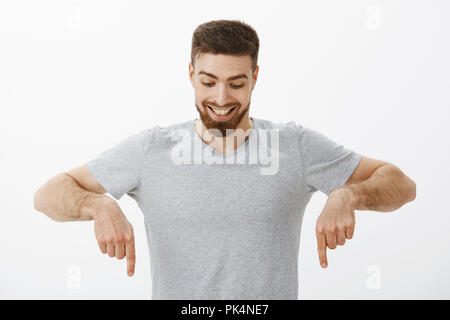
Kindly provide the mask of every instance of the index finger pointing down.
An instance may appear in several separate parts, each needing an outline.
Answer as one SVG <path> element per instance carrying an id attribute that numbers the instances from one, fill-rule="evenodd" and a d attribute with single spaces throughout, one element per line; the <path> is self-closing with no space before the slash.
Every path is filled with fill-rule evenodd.
<path id="1" fill-rule="evenodd" d="M 326 268 L 327 264 L 326 247 L 326 239 L 324 234 L 317 233 L 319 234 L 315 235 L 317 236 L 317 246 L 319 258 L 320 263 L 322 268 Z"/>
<path id="2" fill-rule="evenodd" d="M 126 244 L 126 252 L 127 268 L 127 272 L 128 276 L 132 276 L 134 274 L 135 266 L 135 246 L 134 241 L 131 242 Z"/>

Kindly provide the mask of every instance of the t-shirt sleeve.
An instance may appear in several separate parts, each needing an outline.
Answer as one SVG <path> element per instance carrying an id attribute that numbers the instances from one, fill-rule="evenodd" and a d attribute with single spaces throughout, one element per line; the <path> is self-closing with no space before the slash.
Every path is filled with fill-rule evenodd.
<path id="1" fill-rule="evenodd" d="M 141 172 L 143 165 L 149 133 L 149 129 L 145 129 L 123 140 L 111 148 L 104 151 L 85 164 L 93 176 L 104 188 L 111 195 L 118 201 L 126 192 L 131 196 L 136 193 L 140 183 L 141 176 Z"/>
<path id="2" fill-rule="evenodd" d="M 305 182 L 313 191 L 319 190 L 328 195 L 335 189 L 343 186 L 354 171 L 361 159 L 362 155 L 352 150 L 346 148 L 341 144 L 336 143 L 324 135 L 309 128 L 297 124 L 296 127 L 298 131 L 300 154 Z"/>

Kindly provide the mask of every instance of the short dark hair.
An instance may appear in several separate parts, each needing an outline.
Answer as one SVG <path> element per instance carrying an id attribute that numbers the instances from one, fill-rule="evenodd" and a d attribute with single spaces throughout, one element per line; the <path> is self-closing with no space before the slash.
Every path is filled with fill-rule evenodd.
<path id="1" fill-rule="evenodd" d="M 256 71 L 259 47 L 259 39 L 256 32 L 252 27 L 245 23 L 237 20 L 213 20 L 199 25 L 195 30 L 192 37 L 191 60 L 191 64 L 194 66 L 195 59 L 199 53 L 227 54 L 237 56 L 241 56 L 250 55 L 252 60 L 252 72 Z"/>

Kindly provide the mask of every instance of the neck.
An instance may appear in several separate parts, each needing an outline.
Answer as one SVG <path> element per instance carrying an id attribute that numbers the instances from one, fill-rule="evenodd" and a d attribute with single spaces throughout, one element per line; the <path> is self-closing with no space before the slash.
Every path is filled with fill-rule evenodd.
<path id="1" fill-rule="evenodd" d="M 223 137 L 217 137 L 213 135 L 208 134 L 207 128 L 201 120 L 202 119 L 195 119 L 195 128 L 197 132 L 203 141 L 221 153 L 226 153 L 233 150 L 237 149 L 241 144 L 245 142 L 250 133 L 254 127 L 254 120 L 249 118 L 248 113 L 240 122 L 238 125 L 230 135 Z"/>

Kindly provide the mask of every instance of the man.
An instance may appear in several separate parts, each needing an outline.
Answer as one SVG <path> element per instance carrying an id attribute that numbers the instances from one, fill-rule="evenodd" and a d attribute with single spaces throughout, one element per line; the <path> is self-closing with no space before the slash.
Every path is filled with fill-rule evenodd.
<path id="1" fill-rule="evenodd" d="M 53 177 L 35 193 L 35 208 L 57 221 L 94 220 L 95 235 L 101 252 L 120 259 L 127 258 L 128 276 L 134 274 L 135 256 L 133 229 L 118 205 L 106 192 L 118 200 L 126 193 L 137 202 L 144 215 L 151 261 L 153 299 L 298 299 L 298 251 L 303 212 L 313 193 L 318 190 L 328 195 L 328 200 L 317 221 L 316 230 L 319 261 L 323 268 L 327 267 L 326 248 L 334 249 L 353 237 L 355 220 L 354 210 L 392 211 L 415 198 L 415 183 L 393 164 L 362 156 L 334 142 L 321 134 L 294 122 L 279 124 L 249 116 L 250 99 L 257 80 L 259 67 L 257 61 L 259 42 L 256 32 L 247 24 L 237 21 L 219 20 L 202 24 L 194 31 L 189 76 L 195 92 L 195 102 L 200 118 L 164 127 L 155 126 L 137 133 L 83 165 Z"/>

